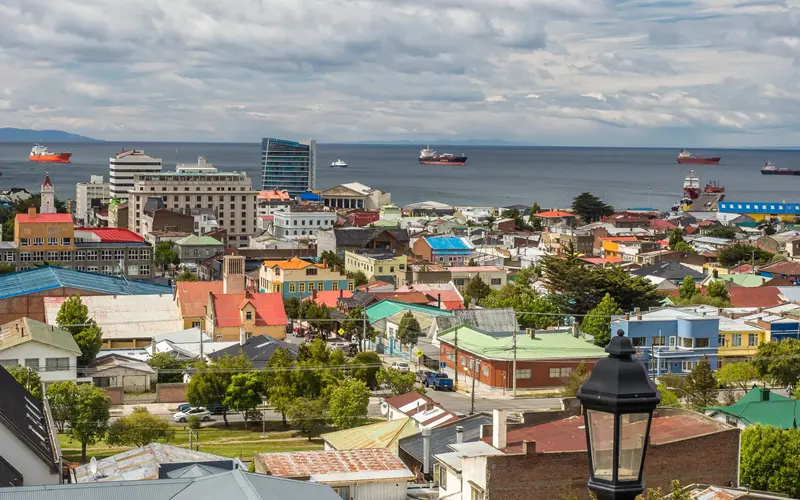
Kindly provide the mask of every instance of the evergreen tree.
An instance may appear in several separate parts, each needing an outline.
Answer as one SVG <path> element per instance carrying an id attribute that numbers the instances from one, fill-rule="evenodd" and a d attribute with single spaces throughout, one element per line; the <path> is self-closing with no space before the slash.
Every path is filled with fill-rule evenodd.
<path id="1" fill-rule="evenodd" d="M 686 377 L 685 387 L 687 394 L 689 404 L 693 409 L 698 410 L 718 404 L 718 383 L 712 371 L 707 357 L 703 357 Z"/>
<path id="2" fill-rule="evenodd" d="M 327 263 L 328 267 L 332 269 L 336 266 L 338 266 L 341 272 L 345 270 L 344 261 L 336 252 L 331 250 L 328 250 L 321 253 L 320 260 Z"/>
<path id="3" fill-rule="evenodd" d="M 725 301 L 729 301 L 730 299 L 728 290 L 725 284 L 722 280 L 714 280 L 707 286 L 706 291 L 706 295 L 711 298 L 719 299 Z"/>
<path id="4" fill-rule="evenodd" d="M 464 291 L 471 297 L 471 298 L 475 300 L 476 304 L 480 304 L 482 300 L 488 296 L 492 291 L 490 287 L 478 276 L 473 277 Z"/>
<path id="5" fill-rule="evenodd" d="M 669 249 L 676 250 L 675 246 L 679 243 L 686 243 L 679 228 L 676 228 L 671 231 L 669 238 Z"/>
<path id="6" fill-rule="evenodd" d="M 690 300 L 694 295 L 698 294 L 695 282 L 692 276 L 687 276 L 682 283 L 679 288 L 679 298 L 686 300 Z"/>
<path id="7" fill-rule="evenodd" d="M 397 339 L 401 342 L 401 344 L 406 346 L 415 345 L 421 333 L 421 328 L 419 323 L 415 316 L 410 311 L 406 311 L 406 313 L 402 316 L 397 335 Z"/>
<path id="8" fill-rule="evenodd" d="M 569 376 L 564 381 L 564 387 L 562 391 L 562 397 L 575 397 L 579 389 L 588 377 L 588 371 L 583 361 L 581 361 L 579 365 L 571 371 Z"/>
<path id="9" fill-rule="evenodd" d="M 585 333 L 593 336 L 595 345 L 604 347 L 610 342 L 611 332 L 611 316 L 622 314 L 622 310 L 607 292 L 597 307 L 590 311 L 581 325 L 581 330 Z"/>
<path id="10" fill-rule="evenodd" d="M 614 213 L 614 208 L 609 205 L 604 203 L 600 198 L 588 192 L 584 192 L 573 199 L 572 208 L 576 215 L 585 223 L 589 223 L 597 221 Z"/>

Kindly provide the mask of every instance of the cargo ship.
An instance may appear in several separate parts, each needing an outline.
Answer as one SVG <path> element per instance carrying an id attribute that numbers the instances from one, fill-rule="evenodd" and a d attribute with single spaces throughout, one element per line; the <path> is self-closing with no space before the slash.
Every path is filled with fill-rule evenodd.
<path id="1" fill-rule="evenodd" d="M 458 166 L 462 166 L 466 165 L 467 158 L 462 152 L 462 156 L 458 156 L 448 153 L 439 154 L 435 151 L 431 150 L 428 146 L 420 151 L 419 159 L 419 163 L 422 164 L 436 165 L 438 164 Z"/>
<path id="2" fill-rule="evenodd" d="M 696 156 L 684 149 L 678 154 L 677 159 L 677 163 L 682 164 L 719 164 L 721 160 L 721 157 L 712 157 Z"/>
<path id="3" fill-rule="evenodd" d="M 33 147 L 29 155 L 30 162 L 53 163 L 69 163 L 72 153 L 70 152 L 49 152 L 46 147 L 38 143 L 36 143 Z"/>
<path id="4" fill-rule="evenodd" d="M 777 168 L 775 164 L 767 161 L 761 169 L 761 175 L 800 175 L 800 170 L 784 168 Z"/>

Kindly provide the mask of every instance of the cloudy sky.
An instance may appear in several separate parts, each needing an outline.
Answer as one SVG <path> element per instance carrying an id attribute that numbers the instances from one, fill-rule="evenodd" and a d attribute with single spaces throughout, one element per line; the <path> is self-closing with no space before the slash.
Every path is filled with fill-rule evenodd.
<path id="1" fill-rule="evenodd" d="M 288 138 L 311 137 L 320 141 L 419 140 L 494 138 L 539 145 L 677 146 L 800 146 L 800 0 L 673 0 L 55 0 L 0 0 L 0 127 L 54 128 L 110 140 L 256 141 L 265 134 Z"/>

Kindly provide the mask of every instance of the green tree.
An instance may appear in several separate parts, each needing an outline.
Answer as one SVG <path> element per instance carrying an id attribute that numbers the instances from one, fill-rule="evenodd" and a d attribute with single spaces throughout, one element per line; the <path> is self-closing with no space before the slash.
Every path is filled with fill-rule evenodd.
<path id="1" fill-rule="evenodd" d="M 81 350 L 82 354 L 78 359 L 80 365 L 84 366 L 94 360 L 102 345 L 102 331 L 98 325 L 88 315 L 88 309 L 82 302 L 79 294 L 68 298 L 62 303 L 56 318 L 56 322 L 59 327 L 70 332 Z"/>
<path id="2" fill-rule="evenodd" d="M 230 384 L 227 387 L 223 403 L 228 409 L 238 411 L 243 415 L 246 426 L 253 410 L 262 403 L 260 392 L 264 385 L 263 375 L 259 372 L 233 373 Z"/>
<path id="3" fill-rule="evenodd" d="M 15 268 L 13 265 L 5 263 L 1 263 L 0 266 L 0 275 L 15 272 Z"/>
<path id="4" fill-rule="evenodd" d="M 296 393 L 296 389 L 292 377 L 292 369 L 294 365 L 294 357 L 288 349 L 284 348 L 278 348 L 269 359 L 265 367 L 264 386 L 268 402 L 275 410 L 281 413 L 282 417 L 283 425 L 287 425 L 286 411 L 292 402 Z"/>
<path id="5" fill-rule="evenodd" d="M 647 310 L 652 307 L 660 305 L 663 300 L 664 296 L 661 292 L 657 290 L 655 285 L 641 276 L 633 276 L 626 270 L 618 265 L 605 267 L 594 266 L 591 270 L 598 288 L 596 292 L 596 298 L 599 303 L 606 293 L 611 295 L 623 311 L 631 311 L 637 308 L 641 310 Z"/>
<path id="6" fill-rule="evenodd" d="M 794 339 L 785 339 L 780 342 L 768 342 L 760 344 L 756 355 L 752 362 L 758 378 L 768 381 L 775 385 L 783 387 L 796 387 L 800 378 L 800 344 L 800 340 Z"/>
<path id="7" fill-rule="evenodd" d="M 695 295 L 699 293 L 696 287 L 696 283 L 692 276 L 686 276 L 679 288 L 679 297 L 686 300 L 691 298 Z"/>
<path id="8" fill-rule="evenodd" d="M 575 397 L 580 387 L 588 377 L 588 371 L 584 362 L 582 361 L 579 365 L 572 370 L 569 375 L 563 380 L 564 386 L 562 390 L 562 397 Z"/>
<path id="9" fill-rule="evenodd" d="M 476 303 L 480 304 L 482 300 L 490 294 L 492 290 L 479 276 L 475 276 L 475 277 L 471 279 L 468 285 L 465 290 L 468 295 L 472 298 L 475 299 Z"/>
<path id="10" fill-rule="evenodd" d="M 81 384 L 74 389 L 75 398 L 73 410 L 69 416 L 69 434 L 71 438 L 81 444 L 81 461 L 85 463 L 87 446 L 92 445 L 101 440 L 105 435 L 108 428 L 108 422 L 110 418 L 110 409 L 111 401 L 103 390 L 90 384 Z"/>
<path id="11" fill-rule="evenodd" d="M 740 482 L 753 489 L 785 494 L 795 498 L 800 497 L 800 430 L 794 429 L 784 430 L 776 427 L 757 424 L 749 426 L 742 431 L 741 442 L 741 453 Z"/>
<path id="12" fill-rule="evenodd" d="M 719 263 L 725 266 L 735 266 L 744 262 L 752 263 L 753 257 L 755 257 L 756 264 L 765 264 L 770 262 L 773 257 L 773 254 L 752 245 L 740 242 L 728 246 L 721 249 L 717 252 L 717 256 Z"/>
<path id="13" fill-rule="evenodd" d="M 326 421 L 328 411 L 326 402 L 322 399 L 316 399 L 296 398 L 287 408 L 286 413 L 291 425 L 299 429 L 308 436 L 310 442 L 313 429 Z"/>
<path id="14" fill-rule="evenodd" d="M 418 321 L 411 311 L 406 311 L 406 313 L 402 316 L 397 335 L 397 339 L 405 346 L 415 345 L 419 336 L 421 335 L 421 328 Z"/>
<path id="15" fill-rule="evenodd" d="M 345 271 L 345 265 L 344 261 L 336 252 L 331 250 L 328 250 L 321 253 L 320 257 L 321 261 L 326 262 L 329 268 L 339 267 L 340 271 Z"/>
<path id="16" fill-rule="evenodd" d="M 719 299 L 725 301 L 729 301 L 730 299 L 728 290 L 725 284 L 722 280 L 715 280 L 710 282 L 706 289 L 706 295 L 711 298 Z"/>
<path id="17" fill-rule="evenodd" d="M 520 269 L 516 274 L 514 278 L 513 285 L 525 289 L 530 290 L 533 282 L 541 276 L 541 270 L 537 270 L 534 266 L 528 266 Z"/>
<path id="18" fill-rule="evenodd" d="M 737 363 L 727 363 L 717 370 L 716 375 L 718 382 L 729 387 L 733 387 L 747 391 L 751 387 L 752 383 L 758 376 L 755 368 L 752 363 L 746 362 L 741 362 Z"/>
<path id="19" fill-rule="evenodd" d="M 406 373 L 402 373 L 396 370 L 391 370 L 381 369 L 377 375 L 377 379 L 378 383 L 386 387 L 392 396 L 400 395 L 419 390 L 416 380 L 416 374 L 412 372 Z"/>
<path id="20" fill-rule="evenodd" d="M 358 271 L 349 271 L 345 274 L 348 280 L 353 280 L 354 284 L 354 288 L 368 283 L 368 279 L 363 271 Z"/>
<path id="21" fill-rule="evenodd" d="M 581 329 L 584 333 L 594 336 L 594 344 L 604 348 L 610 342 L 611 334 L 611 316 L 622 314 L 623 311 L 619 308 L 616 302 L 607 292 L 600 303 L 593 309 L 588 314 L 581 325 Z"/>
<path id="22" fill-rule="evenodd" d="M 163 270 L 167 268 L 170 264 L 179 265 L 179 258 L 174 249 L 174 243 L 171 241 L 163 241 L 156 245 L 153 256 L 154 263 Z"/>
<path id="23" fill-rule="evenodd" d="M 675 407 L 679 404 L 679 399 L 676 393 L 666 387 L 662 384 L 658 384 L 657 387 L 661 395 L 661 399 L 659 405 L 663 407 Z"/>
<path id="24" fill-rule="evenodd" d="M 169 373 L 162 373 L 162 370 L 181 370 L 185 369 L 187 365 L 185 362 L 177 360 L 171 353 L 165 352 L 160 352 L 152 356 L 148 361 L 148 365 L 156 370 L 158 374 L 157 381 L 160 383 L 175 383 L 183 381 L 183 374 L 179 372 Z"/>
<path id="25" fill-rule="evenodd" d="M 680 241 L 671 249 L 678 252 L 684 254 L 695 254 L 696 252 L 694 248 L 684 241 Z"/>
<path id="26" fill-rule="evenodd" d="M 506 285 L 500 290 L 493 290 L 484 300 L 482 305 L 487 308 L 511 308 L 518 313 L 518 321 L 521 328 L 532 328 L 542 330 L 559 324 L 558 306 L 549 297 L 539 296 L 530 288 L 524 288 L 517 283 L 512 285 Z"/>
<path id="27" fill-rule="evenodd" d="M 588 192 L 584 192 L 574 198 L 572 205 L 572 209 L 577 216 L 585 223 L 589 223 L 597 221 L 614 213 L 614 209 L 611 205 L 606 204 L 599 198 Z"/>
<path id="28" fill-rule="evenodd" d="M 342 382 L 331 391 L 330 396 L 328 416 L 332 424 L 340 429 L 345 429 L 358 426 L 367 418 L 370 392 L 366 385 L 361 380 L 349 379 Z"/>
<path id="29" fill-rule="evenodd" d="M 297 297 L 291 297 L 284 300 L 284 307 L 287 318 L 292 319 L 299 319 L 300 317 L 301 300 Z"/>
<path id="30" fill-rule="evenodd" d="M 501 216 L 502 218 L 513 219 L 515 222 L 515 230 L 520 231 L 527 231 L 531 230 L 531 227 L 523 216 L 518 209 L 506 209 L 502 211 Z"/>
<path id="31" fill-rule="evenodd" d="M 375 340 L 374 330 L 366 315 L 360 307 L 348 310 L 347 318 L 342 324 L 341 328 L 344 332 L 343 336 L 352 342 L 358 343 L 360 351 L 364 349 L 364 342 L 367 340 Z"/>
<path id="32" fill-rule="evenodd" d="M 350 364 L 353 376 L 357 379 L 365 383 L 370 389 L 374 389 L 378 387 L 377 375 L 381 369 L 381 360 L 377 353 L 373 352 L 359 352 L 352 360 Z"/>
<path id="33" fill-rule="evenodd" d="M 176 281 L 181 281 L 194 282 L 199 280 L 198 275 L 188 269 L 184 268 L 177 275 L 175 278 Z"/>
<path id="34" fill-rule="evenodd" d="M 50 385 L 47 390 L 47 395 L 53 419 L 59 433 L 64 433 L 71 416 L 75 409 L 77 394 L 77 385 L 70 381 L 60 381 Z"/>
<path id="35" fill-rule="evenodd" d="M 707 236 L 712 237 L 730 239 L 734 239 L 736 236 L 736 230 L 730 227 L 721 226 L 711 229 L 707 234 Z"/>
<path id="36" fill-rule="evenodd" d="M 681 229 L 675 228 L 670 232 L 669 241 L 669 248 L 672 250 L 676 250 L 676 245 L 679 243 L 686 243 L 682 235 Z"/>
<path id="37" fill-rule="evenodd" d="M 129 446 L 140 447 L 157 441 L 168 442 L 173 438 L 175 433 L 174 428 L 167 420 L 151 414 L 147 408 L 139 406 L 134 408 L 131 415 L 118 418 L 108 428 L 108 432 L 105 442 L 111 446 Z"/>
<path id="38" fill-rule="evenodd" d="M 688 402 L 693 409 L 697 410 L 718 404 L 718 395 L 719 397 L 718 383 L 712 371 L 707 357 L 703 357 L 686 377 L 685 388 L 687 395 Z"/>
<path id="39" fill-rule="evenodd" d="M 531 211 L 528 219 L 532 231 L 542 231 L 543 229 L 542 223 L 540 218 L 535 216 L 542 211 L 538 203 L 534 202 L 531 208 Z"/>
<path id="40" fill-rule="evenodd" d="M 565 259 L 554 256 L 545 256 L 541 262 L 542 267 L 550 297 L 560 312 L 577 316 L 575 321 L 580 322 L 583 315 L 595 307 L 603 296 L 598 297 L 598 286 L 597 277 L 579 257 L 571 245 Z"/>
<path id="41" fill-rule="evenodd" d="M 42 399 L 42 386 L 39 372 L 35 370 L 30 370 L 23 366 L 17 365 L 4 367 L 15 379 L 18 383 L 27 389 L 29 393 L 38 399 Z"/>
<path id="42" fill-rule="evenodd" d="M 196 370 L 187 388 L 187 401 L 194 406 L 204 406 L 223 405 L 233 374 L 252 369 L 251 362 L 241 353 L 235 357 L 227 355 L 210 364 L 204 361 L 197 362 L 194 366 Z M 222 413 L 225 426 L 229 425 L 227 418 L 227 408 Z"/>

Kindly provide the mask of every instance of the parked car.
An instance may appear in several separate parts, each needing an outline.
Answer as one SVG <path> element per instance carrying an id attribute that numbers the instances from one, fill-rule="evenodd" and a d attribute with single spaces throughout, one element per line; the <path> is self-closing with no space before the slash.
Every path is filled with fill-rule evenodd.
<path id="1" fill-rule="evenodd" d="M 176 411 L 179 412 L 184 412 L 190 409 L 191 407 L 191 405 L 187 403 L 182 404 L 178 405 Z"/>
<path id="2" fill-rule="evenodd" d="M 431 387 L 435 390 L 445 390 L 452 391 L 454 387 L 453 386 L 453 380 L 449 378 L 446 373 L 433 373 L 427 377 L 424 383 L 425 387 Z"/>
<path id="3" fill-rule="evenodd" d="M 191 408 L 185 411 L 181 411 L 177 412 L 173 415 L 173 420 L 176 422 L 183 423 L 187 422 L 189 417 L 195 416 L 199 417 L 203 421 L 209 421 L 211 413 L 207 409 L 203 407 L 194 407 L 196 408 Z"/>
<path id="4" fill-rule="evenodd" d="M 424 384 L 428 376 L 434 373 L 433 371 L 429 370 L 418 370 L 416 373 L 416 379 L 418 383 Z"/>
<path id="5" fill-rule="evenodd" d="M 212 405 L 208 407 L 208 411 L 209 411 L 211 415 L 221 415 L 227 412 L 227 408 L 225 406 L 221 405 Z"/>
<path id="6" fill-rule="evenodd" d="M 393 362 L 391 366 L 390 365 L 390 369 L 398 371 L 402 373 L 407 373 L 410 371 L 410 367 L 408 363 L 406 362 Z"/>

